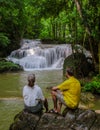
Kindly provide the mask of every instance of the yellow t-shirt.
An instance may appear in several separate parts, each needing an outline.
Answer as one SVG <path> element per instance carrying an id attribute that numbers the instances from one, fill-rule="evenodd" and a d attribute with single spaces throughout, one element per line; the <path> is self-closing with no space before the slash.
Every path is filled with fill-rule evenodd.
<path id="1" fill-rule="evenodd" d="M 63 94 L 64 98 L 64 100 L 66 104 L 68 107 L 73 109 L 77 107 L 79 103 L 81 90 L 80 82 L 73 76 L 70 77 L 70 78 L 64 81 L 64 82 L 57 86 L 59 90 L 61 90 Z"/>

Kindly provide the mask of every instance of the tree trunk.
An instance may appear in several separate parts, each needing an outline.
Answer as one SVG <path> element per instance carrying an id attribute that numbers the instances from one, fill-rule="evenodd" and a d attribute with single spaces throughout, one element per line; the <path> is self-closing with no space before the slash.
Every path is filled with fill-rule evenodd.
<path id="1" fill-rule="evenodd" d="M 58 28 L 57 35 L 60 40 L 61 37 L 61 22 L 58 22 Z"/>
<path id="2" fill-rule="evenodd" d="M 98 46 L 98 51 L 99 63 L 99 75 L 100 73 L 100 40 Z"/>
<path id="3" fill-rule="evenodd" d="M 56 20 L 55 21 L 55 39 L 59 38 L 58 37 L 58 33 L 57 35 L 58 29 L 58 24 Z"/>
<path id="4" fill-rule="evenodd" d="M 65 41 L 66 34 L 65 36 L 66 28 L 66 24 L 64 22 L 62 26 L 63 30 L 62 28 L 63 32 L 62 30 L 62 36 Z"/>
<path id="5" fill-rule="evenodd" d="M 79 2 L 79 0 L 74 0 L 75 4 L 76 4 L 77 10 L 82 20 L 86 30 L 89 36 L 89 41 L 90 49 L 92 56 L 94 64 L 96 67 L 96 62 L 93 50 L 93 45 L 92 47 L 93 40 L 91 36 L 91 32 L 88 24 L 82 13 L 82 8 Z"/>
<path id="6" fill-rule="evenodd" d="M 55 22 L 53 17 L 51 21 L 52 27 L 52 36 L 55 40 Z"/>

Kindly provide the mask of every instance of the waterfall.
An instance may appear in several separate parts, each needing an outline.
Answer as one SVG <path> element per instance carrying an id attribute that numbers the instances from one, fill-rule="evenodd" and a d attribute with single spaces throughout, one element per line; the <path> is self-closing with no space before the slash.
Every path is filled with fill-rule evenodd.
<path id="1" fill-rule="evenodd" d="M 38 40 L 37 41 L 35 40 L 24 40 L 21 46 L 18 50 L 14 50 L 8 57 L 8 61 L 9 60 L 20 65 L 25 69 L 23 70 L 44 69 L 62 69 L 63 63 L 65 58 L 69 56 L 69 55 L 73 53 L 72 52 L 71 45 L 69 44 L 55 45 L 49 44 L 51 45 L 43 44 Z"/>

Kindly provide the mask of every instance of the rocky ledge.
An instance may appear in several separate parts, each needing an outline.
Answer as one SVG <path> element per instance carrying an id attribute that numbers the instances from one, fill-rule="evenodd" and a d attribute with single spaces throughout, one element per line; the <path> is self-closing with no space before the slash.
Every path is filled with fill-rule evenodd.
<path id="1" fill-rule="evenodd" d="M 97 114 L 95 111 L 91 110 L 86 110 L 78 108 L 79 109 L 74 110 L 70 110 L 66 109 L 63 111 L 62 115 L 53 113 L 44 113 L 40 116 L 34 114 L 28 113 L 23 111 L 19 113 L 14 117 L 14 121 L 10 126 L 9 130 L 100 130 L 100 114 Z"/>

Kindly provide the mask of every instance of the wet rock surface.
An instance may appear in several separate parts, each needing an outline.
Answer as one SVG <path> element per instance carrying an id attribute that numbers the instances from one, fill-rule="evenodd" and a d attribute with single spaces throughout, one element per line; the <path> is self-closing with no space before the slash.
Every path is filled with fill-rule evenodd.
<path id="1" fill-rule="evenodd" d="M 10 126 L 9 130 L 100 130 L 100 114 L 98 114 L 94 111 L 93 110 L 89 110 L 79 109 L 79 108 L 75 110 L 65 109 L 62 114 L 63 115 L 52 113 L 43 113 L 41 116 L 29 113 L 23 111 L 19 113 L 14 117 L 14 121 Z"/>

